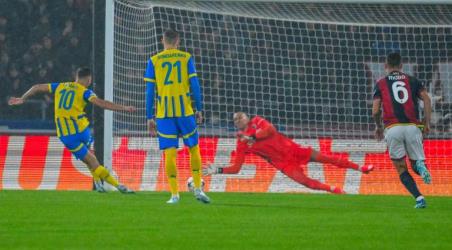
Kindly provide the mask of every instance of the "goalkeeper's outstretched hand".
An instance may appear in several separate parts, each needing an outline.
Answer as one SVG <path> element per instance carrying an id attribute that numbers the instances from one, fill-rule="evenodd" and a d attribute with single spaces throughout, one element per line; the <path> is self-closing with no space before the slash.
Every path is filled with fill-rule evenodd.
<path id="1" fill-rule="evenodd" d="M 218 172 L 218 168 L 215 167 L 211 165 L 210 164 L 207 168 L 203 168 L 202 171 L 203 175 L 206 176 L 214 174 L 217 174 Z"/>

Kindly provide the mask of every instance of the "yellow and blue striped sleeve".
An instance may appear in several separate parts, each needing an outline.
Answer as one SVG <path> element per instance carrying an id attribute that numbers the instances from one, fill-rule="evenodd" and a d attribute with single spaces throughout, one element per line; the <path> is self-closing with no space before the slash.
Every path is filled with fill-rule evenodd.
<path id="1" fill-rule="evenodd" d="M 144 81 L 147 82 L 155 83 L 156 82 L 155 77 L 155 71 L 153 63 L 151 59 L 149 59 L 148 62 L 145 74 L 144 75 Z"/>
<path id="2" fill-rule="evenodd" d="M 49 83 L 48 85 L 49 91 L 49 93 L 53 93 L 57 90 L 56 89 L 60 83 L 58 82 L 52 82 L 54 83 Z"/>
<path id="3" fill-rule="evenodd" d="M 97 97 L 97 96 L 92 90 L 88 89 L 87 88 L 84 92 L 83 97 L 83 99 L 87 102 L 91 101 L 92 99 Z"/>

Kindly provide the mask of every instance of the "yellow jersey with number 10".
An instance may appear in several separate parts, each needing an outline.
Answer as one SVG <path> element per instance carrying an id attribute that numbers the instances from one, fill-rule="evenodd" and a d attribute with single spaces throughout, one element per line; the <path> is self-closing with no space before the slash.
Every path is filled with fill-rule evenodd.
<path id="1" fill-rule="evenodd" d="M 54 94 L 54 99 L 55 121 L 58 137 L 77 134 L 85 130 L 90 125 L 84 110 L 88 102 L 97 96 L 93 92 L 81 84 L 76 82 L 63 82 L 61 83 L 52 83 L 48 84 L 49 88 L 49 92 Z"/>

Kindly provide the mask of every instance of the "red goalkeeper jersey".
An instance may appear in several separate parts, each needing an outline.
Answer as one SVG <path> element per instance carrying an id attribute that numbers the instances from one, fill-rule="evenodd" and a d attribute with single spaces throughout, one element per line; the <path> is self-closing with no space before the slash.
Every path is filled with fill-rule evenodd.
<path id="1" fill-rule="evenodd" d="M 297 144 L 292 140 L 277 131 L 273 125 L 270 122 L 259 116 L 255 116 L 250 121 L 247 128 L 241 133 L 255 138 L 255 142 L 251 143 L 238 137 L 236 151 L 236 156 L 233 164 L 226 168 L 221 169 L 223 174 L 231 174 L 239 172 L 247 154 L 254 154 L 260 156 L 277 168 L 281 170 L 286 166 L 291 165 L 296 165 L 305 164 L 309 161 L 312 150 L 311 148 L 304 148 Z"/>

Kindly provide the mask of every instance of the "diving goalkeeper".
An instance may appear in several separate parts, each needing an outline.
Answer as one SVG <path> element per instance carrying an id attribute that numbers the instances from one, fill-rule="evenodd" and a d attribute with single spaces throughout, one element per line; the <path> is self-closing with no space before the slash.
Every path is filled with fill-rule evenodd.
<path id="1" fill-rule="evenodd" d="M 337 194 L 343 194 L 345 193 L 341 188 L 328 185 L 317 180 L 307 177 L 302 166 L 310 162 L 328 163 L 336 166 L 340 168 L 350 168 L 367 174 L 374 169 L 373 165 L 368 165 L 360 166 L 346 159 L 333 156 L 325 155 L 309 147 L 303 147 L 297 144 L 292 140 L 277 131 L 271 123 L 260 116 L 256 116 L 251 119 L 244 112 L 238 112 L 233 115 L 234 126 L 239 130 L 236 149 L 236 157 L 232 165 L 222 168 L 216 168 L 212 166 L 203 169 L 203 175 L 218 174 L 235 174 L 239 172 L 247 154 L 251 153 L 259 156 L 265 159 L 273 166 L 295 181 L 309 188 L 317 190 L 322 190 Z"/>

